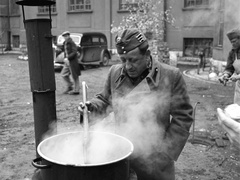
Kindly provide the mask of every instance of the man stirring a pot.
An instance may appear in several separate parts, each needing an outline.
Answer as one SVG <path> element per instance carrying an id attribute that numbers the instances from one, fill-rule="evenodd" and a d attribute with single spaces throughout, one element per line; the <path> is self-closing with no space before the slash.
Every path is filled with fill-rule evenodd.
<path id="1" fill-rule="evenodd" d="M 230 51 L 227 60 L 227 64 L 224 71 L 223 72 L 222 76 L 219 77 L 219 81 L 225 85 L 228 80 L 235 82 L 235 87 L 234 98 L 233 103 L 240 105 L 240 28 L 235 28 L 233 29 L 227 33 L 227 36 L 229 40 L 232 45 L 232 49 Z"/>
<path id="2" fill-rule="evenodd" d="M 176 161 L 182 151 L 189 136 L 189 130 L 193 120 L 192 114 L 193 110 L 188 95 L 186 84 L 181 73 L 177 68 L 161 63 L 156 59 L 152 58 L 147 39 L 142 33 L 135 29 L 126 29 L 118 34 L 115 39 L 117 51 L 122 62 L 121 64 L 114 65 L 110 68 L 103 90 L 84 106 L 81 102 L 78 108 L 81 114 L 83 114 L 83 109 L 88 108 L 90 119 L 92 121 L 99 119 L 98 115 L 100 115 L 100 119 L 112 111 L 111 116 L 114 120 L 114 127 L 116 133 L 126 137 L 134 143 L 134 151 L 131 157 L 130 166 L 136 172 L 138 180 L 175 180 L 174 160 Z"/>

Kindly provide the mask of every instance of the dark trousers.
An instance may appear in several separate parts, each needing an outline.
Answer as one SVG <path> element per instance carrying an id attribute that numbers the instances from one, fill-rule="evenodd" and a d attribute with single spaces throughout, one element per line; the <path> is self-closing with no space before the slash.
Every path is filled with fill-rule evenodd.
<path id="1" fill-rule="evenodd" d="M 205 61 L 205 57 L 203 56 L 199 56 L 200 61 L 198 65 L 198 72 L 197 72 L 199 75 L 199 71 L 202 67 L 203 72 L 205 67 L 206 62 Z"/>

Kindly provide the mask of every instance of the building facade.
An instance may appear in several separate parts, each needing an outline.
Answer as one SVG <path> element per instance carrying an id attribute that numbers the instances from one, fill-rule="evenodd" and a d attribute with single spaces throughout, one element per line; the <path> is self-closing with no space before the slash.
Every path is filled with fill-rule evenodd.
<path id="1" fill-rule="evenodd" d="M 18 22 L 20 18 L 20 10 L 18 4 L 17 6 L 14 0 L 1 0 L 0 3 L 0 47 L 6 47 L 9 49 L 11 49 L 11 47 L 19 47 L 20 43 L 20 35 L 19 37 L 20 28 L 19 23 L 16 23 L 16 21 Z"/>
<path id="2" fill-rule="evenodd" d="M 226 35 L 227 33 L 228 32 L 234 28 L 240 28 L 240 18 L 239 20 L 240 10 L 239 12 L 240 1 L 225 0 L 221 0 L 222 4 L 222 5 L 220 9 L 221 13 L 219 13 L 219 23 L 215 24 L 217 25 L 214 32 L 214 41 L 213 58 L 217 60 L 226 61 L 228 54 L 231 49 L 232 46 L 229 40 Z M 222 44 L 219 44 L 219 36 L 222 36 Z M 221 27 L 223 28 L 218 28 Z"/>
<path id="3" fill-rule="evenodd" d="M 114 43 L 114 36 L 111 32 L 111 25 L 113 24 L 118 25 L 121 21 L 123 16 L 125 16 L 129 13 L 126 8 L 126 3 L 130 3 L 125 0 L 82 0 L 64 0 L 62 1 L 56 1 L 56 4 L 51 7 L 52 31 L 53 41 L 56 41 L 57 36 L 63 32 L 67 30 L 71 32 L 79 32 L 77 33 L 86 32 L 97 31 L 102 32 L 106 35 L 109 43 L 109 49 L 115 48 Z M 10 39 L 11 46 L 18 47 L 26 44 L 26 38 L 22 12 L 20 7 L 16 4 L 17 0 L 1 0 L 1 4 L 4 4 L 0 8 L 2 9 L 0 18 L 1 22 L 0 28 L 1 34 L 0 39 L 1 38 L 0 44 L 5 45 L 8 43 L 7 34 L 8 28 L 11 32 Z M 49 7 L 24 6 L 25 19 L 49 18 Z M 8 12 L 7 9 L 18 9 L 15 13 Z M 134 0 L 130 0 L 133 6 L 137 4 Z M 18 42 L 14 41 L 18 38 Z"/>
<path id="4" fill-rule="evenodd" d="M 176 19 L 174 26 L 168 26 L 167 31 L 167 41 L 169 44 L 170 49 L 175 50 L 182 51 L 183 56 L 190 57 L 198 57 L 198 52 L 203 49 L 205 50 L 205 57 L 212 57 L 212 50 L 214 38 L 213 39 L 216 22 L 216 18 L 209 18 L 212 17 L 216 17 L 216 13 L 217 13 L 212 4 L 214 1 L 218 2 L 219 0 L 211 0 L 211 4 L 209 0 L 179 0 L 177 1 L 169 1 L 169 6 L 173 6 L 172 11 L 173 15 Z"/>
<path id="5" fill-rule="evenodd" d="M 205 48 L 205 53 L 206 57 L 212 58 L 216 60 L 226 61 L 228 54 L 231 49 L 231 45 L 226 35 L 227 32 L 234 28 L 239 27 L 240 23 L 239 16 L 240 13 L 238 9 L 240 2 L 236 1 L 226 0 L 181 0 L 175 1 L 171 0 L 166 2 L 168 2 L 168 6 L 172 6 L 172 11 L 173 15 L 176 19 L 175 26 L 168 26 L 167 31 L 167 41 L 171 50 L 182 51 L 184 57 L 193 57 L 197 56 L 199 49 Z"/>
<path id="6" fill-rule="evenodd" d="M 175 21 L 174 25 L 166 25 L 165 34 L 165 39 L 170 51 L 176 51 L 180 52 L 181 56 L 188 57 L 197 57 L 200 50 L 204 49 L 206 57 L 212 58 L 225 61 L 231 46 L 225 34 L 228 31 L 239 24 L 238 19 L 237 8 L 240 3 L 229 0 L 161 0 L 164 6 L 159 11 L 170 8 Z M 56 37 L 64 31 L 68 30 L 71 32 L 83 32 L 96 31 L 103 32 L 107 37 L 109 44 L 109 49 L 114 49 L 114 39 L 115 35 L 111 33 L 111 24 L 118 26 L 123 17 L 129 14 L 126 8 L 126 2 L 133 6 L 137 6 L 137 0 L 63 0 L 55 2 L 57 4 L 51 7 L 52 15 L 52 29 L 53 41 L 56 41 Z M 0 0 L 0 43 L 1 45 L 10 43 L 11 47 L 16 48 L 20 47 L 26 43 L 25 31 L 21 7 L 15 4 L 16 0 Z M 45 18 L 49 18 L 49 9 L 46 7 L 29 7 L 25 6 L 25 19 Z"/>

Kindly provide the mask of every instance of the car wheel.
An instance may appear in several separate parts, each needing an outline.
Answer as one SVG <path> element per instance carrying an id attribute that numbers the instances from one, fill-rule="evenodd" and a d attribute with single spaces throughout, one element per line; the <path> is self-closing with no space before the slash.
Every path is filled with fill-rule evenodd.
<path id="1" fill-rule="evenodd" d="M 109 55 L 107 53 L 103 53 L 102 60 L 101 61 L 101 65 L 106 66 L 109 64 Z"/>

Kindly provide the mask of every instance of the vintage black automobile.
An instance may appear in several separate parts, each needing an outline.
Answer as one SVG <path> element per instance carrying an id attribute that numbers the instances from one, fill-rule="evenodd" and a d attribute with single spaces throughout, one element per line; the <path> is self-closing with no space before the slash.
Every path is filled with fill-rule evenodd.
<path id="1" fill-rule="evenodd" d="M 78 46 L 79 58 L 79 63 L 82 68 L 83 68 L 88 65 L 107 66 L 111 57 L 111 55 L 108 49 L 107 39 L 105 35 L 105 34 L 98 32 L 86 32 L 82 33 L 71 33 L 70 36 L 76 44 Z M 63 45 L 64 39 L 60 34 L 57 39 L 56 60 L 55 58 L 54 66 L 55 70 L 60 69 L 63 67 L 63 57 L 64 59 L 63 50 Z"/>

